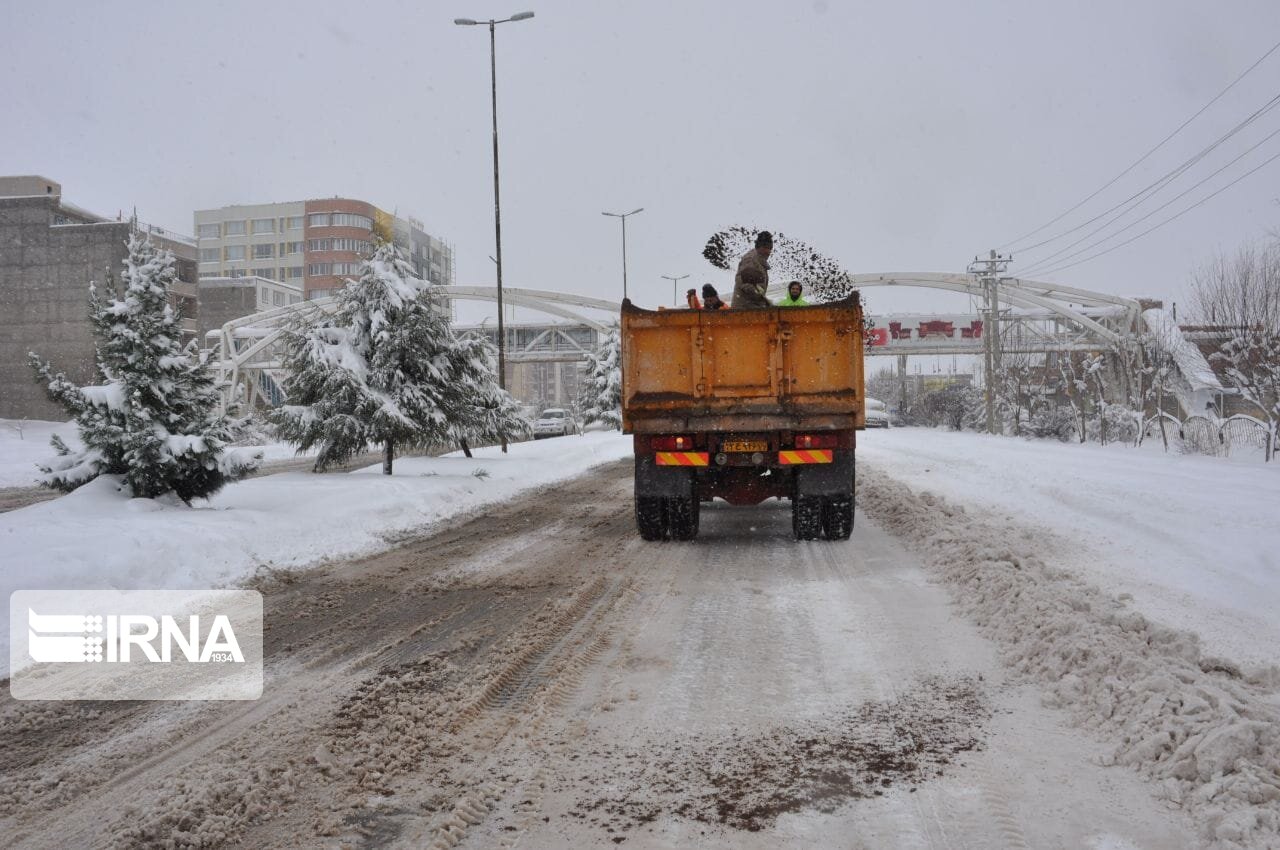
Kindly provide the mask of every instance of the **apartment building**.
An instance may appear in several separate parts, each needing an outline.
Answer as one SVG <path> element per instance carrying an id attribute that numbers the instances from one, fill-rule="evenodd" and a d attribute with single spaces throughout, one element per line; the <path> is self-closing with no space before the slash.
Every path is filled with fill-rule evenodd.
<path id="1" fill-rule="evenodd" d="M 194 221 L 199 251 L 199 275 L 201 279 L 256 276 L 302 287 L 305 299 L 328 296 L 348 278 L 357 275 L 360 260 L 369 254 L 377 237 L 392 240 L 405 251 L 418 276 L 435 284 L 449 285 L 454 282 L 453 247 L 424 231 L 422 222 L 388 213 L 365 201 L 336 197 L 323 199 L 254 205 L 239 205 L 195 211 Z"/>

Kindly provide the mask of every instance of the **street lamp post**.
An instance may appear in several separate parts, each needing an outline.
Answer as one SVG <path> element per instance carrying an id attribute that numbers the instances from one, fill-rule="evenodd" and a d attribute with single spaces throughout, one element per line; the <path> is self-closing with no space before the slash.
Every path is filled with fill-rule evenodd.
<path id="1" fill-rule="evenodd" d="M 671 281 L 673 285 L 673 305 L 679 307 L 677 287 L 679 281 L 690 276 L 689 274 L 678 276 L 672 276 L 662 275 L 663 278 Z"/>
<path id="2" fill-rule="evenodd" d="M 523 12 L 501 20 L 478 21 L 466 18 L 455 19 L 454 24 L 462 26 L 471 26 L 487 23 L 490 31 L 491 63 L 492 125 L 494 181 L 495 225 L 498 333 L 498 377 L 499 387 L 505 391 L 505 333 L 503 317 L 503 273 L 501 241 L 499 174 L 499 157 L 496 88 L 496 39 L 495 32 L 497 24 L 530 19 L 534 17 L 534 12 Z M 507 445 L 505 437 L 502 441 L 502 451 L 506 453 Z"/>
<path id="3" fill-rule="evenodd" d="M 643 211 L 643 208 L 638 208 L 627 213 L 619 213 L 603 212 L 602 214 L 606 216 L 615 217 L 620 219 L 622 223 L 622 249 L 623 271 L 623 293 L 624 301 L 627 297 L 627 274 L 626 251 L 626 219 L 630 216 Z"/>

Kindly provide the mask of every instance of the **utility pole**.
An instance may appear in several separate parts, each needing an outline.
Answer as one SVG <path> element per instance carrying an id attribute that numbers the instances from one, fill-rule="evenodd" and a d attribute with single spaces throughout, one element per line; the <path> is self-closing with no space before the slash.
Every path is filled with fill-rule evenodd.
<path id="1" fill-rule="evenodd" d="M 967 270 L 982 285 L 984 302 L 984 394 L 988 433 L 997 434 L 994 381 L 1000 370 L 1000 329 L 999 284 L 1013 256 L 999 254 L 994 250 L 990 250 L 986 258 L 975 257 Z"/>
<path id="2" fill-rule="evenodd" d="M 678 294 L 677 289 L 678 281 L 682 280 L 690 276 L 689 274 L 684 274 L 686 275 L 674 276 L 661 275 L 663 278 L 672 282 L 673 286 L 673 306 L 680 307 L 681 305 L 678 299 Z"/>

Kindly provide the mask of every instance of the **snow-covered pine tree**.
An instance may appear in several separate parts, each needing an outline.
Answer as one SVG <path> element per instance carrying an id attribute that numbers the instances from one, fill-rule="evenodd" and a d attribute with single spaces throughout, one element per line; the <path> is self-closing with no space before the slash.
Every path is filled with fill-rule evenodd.
<path id="1" fill-rule="evenodd" d="M 584 423 L 601 422 L 612 428 L 621 429 L 621 347 L 619 329 L 616 325 L 611 327 L 598 349 L 589 355 L 588 370 L 585 376 L 582 396 L 584 401 Z"/>
<path id="2" fill-rule="evenodd" d="M 374 444 L 384 447 L 384 473 L 391 474 L 396 450 L 444 445 L 463 439 L 499 438 L 504 430 L 513 437 L 520 433 L 511 398 L 498 388 L 481 346 L 454 338 L 441 298 L 432 286 L 414 276 L 413 270 L 393 244 L 381 241 L 361 267 L 361 276 L 339 290 L 336 314 L 316 324 L 298 324 L 287 333 L 285 363 L 291 373 L 284 386 L 289 401 L 271 416 L 281 437 L 305 450 L 318 446 L 317 471 L 344 461 Z"/>
<path id="3" fill-rule="evenodd" d="M 171 252 L 156 249 L 148 238 L 135 231 L 130 234 L 123 278 L 123 293 L 117 293 L 110 277 L 105 301 L 90 283 L 90 315 L 97 344 L 98 385 L 78 386 L 32 352 L 28 360 L 54 400 L 63 405 L 75 419 L 84 448 L 74 452 L 56 435 L 51 442 L 60 456 L 42 468 L 44 484 L 68 492 L 102 474 L 121 475 L 135 497 L 153 498 L 172 491 L 186 502 L 207 496 L 256 467 L 260 456 L 228 448 L 227 420 L 218 410 L 218 396 L 212 376 L 196 350 L 194 341 L 184 349 L 181 343 L 180 317 L 168 302 L 168 291 L 177 277 Z"/>
<path id="4" fill-rule="evenodd" d="M 455 339 L 452 357 L 456 374 L 456 380 L 463 389 L 463 396 L 467 403 L 453 417 L 453 441 L 465 446 L 469 443 L 489 443 L 517 440 L 529 436 L 531 425 L 521 414 L 519 404 L 504 390 L 499 387 L 494 366 L 494 347 L 487 340 L 473 337 Z"/>

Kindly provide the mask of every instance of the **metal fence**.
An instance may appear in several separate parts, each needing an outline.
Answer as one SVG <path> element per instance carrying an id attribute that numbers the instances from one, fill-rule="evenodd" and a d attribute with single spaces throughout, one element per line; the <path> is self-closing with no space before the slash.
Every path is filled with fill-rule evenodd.
<path id="1" fill-rule="evenodd" d="M 1193 416 L 1183 421 L 1167 413 L 1148 419 L 1144 426 L 1144 439 L 1161 439 L 1161 419 L 1170 449 L 1187 454 L 1199 454 L 1218 457 L 1257 456 L 1264 461 L 1273 460 L 1277 447 L 1278 437 L 1265 422 L 1247 415 L 1235 415 L 1223 420 L 1212 419 L 1202 416 Z"/>

